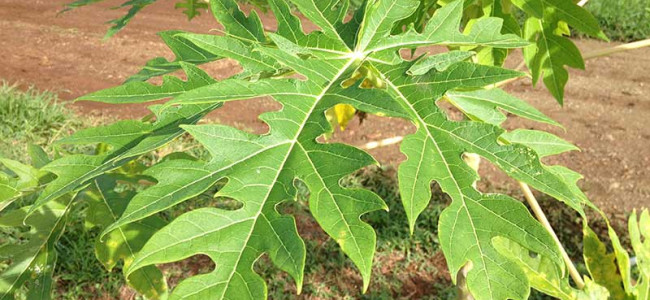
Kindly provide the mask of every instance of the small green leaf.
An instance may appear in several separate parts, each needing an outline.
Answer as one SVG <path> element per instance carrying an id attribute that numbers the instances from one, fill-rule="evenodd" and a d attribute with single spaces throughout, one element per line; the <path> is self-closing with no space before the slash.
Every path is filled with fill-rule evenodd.
<path id="1" fill-rule="evenodd" d="M 116 104 L 133 103 L 142 103 L 177 96 L 184 92 L 216 82 L 210 76 L 200 69 L 193 65 L 179 61 L 179 64 L 183 69 L 187 75 L 187 81 L 183 81 L 176 77 L 170 76 L 163 77 L 163 83 L 158 86 L 145 82 L 134 81 L 112 88 L 102 90 L 79 97 L 77 100 L 84 100 L 108 103 Z"/>
<path id="2" fill-rule="evenodd" d="M 635 253 L 639 272 L 639 277 L 634 288 L 634 293 L 638 299 L 650 299 L 650 216 L 649 210 L 643 210 L 639 217 L 635 211 L 630 217 L 628 224 L 631 243 Z"/>
<path id="3" fill-rule="evenodd" d="M 224 27 L 225 31 L 229 36 L 233 36 L 249 42 L 261 42 L 265 41 L 264 29 L 260 19 L 255 10 L 252 10 L 249 16 L 246 16 L 239 8 L 238 4 L 233 0 L 214 0 L 210 1 L 211 9 L 215 17 Z"/>
<path id="4" fill-rule="evenodd" d="M 131 6 L 130 7 L 127 13 L 123 16 L 113 20 L 109 21 L 108 23 L 113 25 L 107 32 L 105 35 L 105 40 L 113 36 L 120 31 L 130 22 L 132 18 L 144 8 L 156 2 L 158 0 L 131 0 L 124 3 L 120 6 L 122 8 L 127 6 Z"/>
<path id="5" fill-rule="evenodd" d="M 39 146 L 34 144 L 30 144 L 28 147 L 28 153 L 32 161 L 32 165 L 36 168 L 40 168 L 42 167 L 51 161 L 51 160 L 48 155 L 43 149 L 43 148 Z"/>
<path id="6" fill-rule="evenodd" d="M 480 121 L 499 126 L 506 120 L 506 116 L 498 109 L 500 109 L 530 120 L 557 126 L 561 126 L 560 124 L 545 115 L 524 101 L 507 93 L 500 89 L 483 89 L 472 91 L 452 91 L 445 94 L 452 103 L 471 118 Z"/>
<path id="7" fill-rule="evenodd" d="M 595 17 L 590 12 L 574 3 L 573 1 L 555 0 L 542 0 L 549 11 L 549 13 L 561 20 L 566 21 L 571 26 L 580 31 L 601 39 L 608 41 L 608 39 L 600 28 L 599 24 Z"/>
<path id="8" fill-rule="evenodd" d="M 494 237 L 492 242 L 499 253 L 509 258 L 521 266 L 532 287 L 542 292 L 547 295 L 561 299 L 574 299 L 575 290 L 569 284 L 566 272 L 563 270 L 562 265 L 558 265 L 555 261 L 537 253 L 533 253 L 519 244 L 503 237 Z"/>
<path id="9" fill-rule="evenodd" d="M 548 156 L 559 154 L 570 151 L 579 150 L 576 146 L 552 134 L 543 131 L 533 130 L 518 129 L 513 131 L 505 133 L 500 137 L 502 137 L 511 143 L 516 143 L 525 145 L 534 150 L 539 156 L 541 158 Z"/>
<path id="10" fill-rule="evenodd" d="M 41 175 L 38 170 L 31 166 L 12 160 L 0 158 L 0 164 L 7 168 L 12 174 L 7 174 L 0 171 L 0 213 L 8 206 L 23 192 L 27 190 L 36 188 L 39 183 L 39 179 Z"/>
<path id="11" fill-rule="evenodd" d="M 181 62 L 198 65 L 214 61 L 222 58 L 206 51 L 179 36 L 182 31 L 165 31 L 158 34 L 174 54 L 176 58 L 172 61 L 168 61 L 166 58 L 160 57 L 155 58 L 147 62 L 144 68 L 135 75 L 128 78 L 126 83 L 137 81 L 145 81 L 151 78 L 163 75 L 182 69 Z"/>
<path id="12" fill-rule="evenodd" d="M 421 46 L 438 44 L 439 45 L 457 46 L 470 45 L 480 45 L 501 48 L 517 48 L 529 45 L 526 41 L 515 35 L 510 34 L 502 35 L 500 33 L 503 24 L 503 20 L 495 18 L 487 18 L 481 19 L 474 24 L 471 31 L 466 35 L 459 32 L 459 26 L 462 16 L 463 1 L 454 1 L 437 10 L 432 18 L 428 23 L 422 33 L 410 30 L 402 34 L 386 36 L 378 35 L 382 38 L 376 38 L 373 42 L 369 43 L 367 48 L 358 49 L 372 53 L 381 52 L 403 48 L 411 48 Z M 415 2 L 411 0 L 391 0 L 388 2 Z M 384 19 L 386 16 L 376 15 L 377 20 Z"/>
<path id="13" fill-rule="evenodd" d="M 197 16 L 201 14 L 199 10 L 207 10 L 208 6 L 207 2 L 203 2 L 202 0 L 184 0 L 176 3 L 175 6 L 176 9 L 180 8 L 184 8 L 183 13 L 187 15 L 188 19 L 190 20 Z"/>

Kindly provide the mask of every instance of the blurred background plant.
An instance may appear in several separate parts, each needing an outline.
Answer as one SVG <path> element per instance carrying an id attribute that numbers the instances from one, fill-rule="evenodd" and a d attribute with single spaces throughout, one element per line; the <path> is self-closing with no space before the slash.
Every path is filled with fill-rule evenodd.
<path id="1" fill-rule="evenodd" d="M 596 18 L 607 36 L 614 41 L 621 41 L 626 42 L 644 39 L 650 37 L 650 0 L 589 0 L 585 6 Z"/>

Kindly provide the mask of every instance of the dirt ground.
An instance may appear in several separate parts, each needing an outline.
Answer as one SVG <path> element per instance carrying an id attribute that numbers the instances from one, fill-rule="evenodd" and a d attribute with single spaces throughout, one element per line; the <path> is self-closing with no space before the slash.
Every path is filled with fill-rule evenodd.
<path id="1" fill-rule="evenodd" d="M 89 92 L 117 85 L 136 72 L 150 59 L 157 56 L 174 58 L 155 34 L 159 31 L 177 29 L 206 33 L 219 26 L 208 13 L 188 23 L 180 12 L 173 9 L 174 1 L 161 1 L 143 10 L 126 29 L 110 40 L 103 42 L 102 38 L 108 26 L 104 22 L 124 14 L 124 10 L 106 10 L 122 2 L 112 1 L 57 16 L 65 0 L 0 0 L 0 52 L 3 58 L 0 68 L 0 78 L 23 86 L 34 85 L 40 89 L 47 89 L 58 93 L 62 99 L 70 100 Z M 581 185 L 591 199 L 610 213 L 621 213 L 635 208 L 650 207 L 650 132 L 646 123 L 650 117 L 650 48 L 587 61 L 587 71 L 571 70 L 571 78 L 566 90 L 565 107 L 560 107 L 543 87 L 533 88 L 529 80 L 521 80 L 508 86 L 507 90 L 523 98 L 565 126 L 566 130 L 539 125 L 516 118 L 507 121 L 506 128 L 526 127 L 548 130 L 578 145 L 583 150 L 551 158 L 548 163 L 563 164 L 584 174 L 585 178 Z M 371 117 L 360 127 L 356 121 L 344 133 L 337 133 L 336 139 L 357 145 L 405 134 L 412 131 L 411 125 L 399 120 Z M 214 119 L 262 133 L 266 126 L 256 118 L 261 112 L 278 108 L 276 104 L 267 100 L 257 100 L 251 103 L 233 103 L 214 113 Z M 143 105 L 115 106 L 84 102 L 72 104 L 82 114 L 109 115 L 127 118 L 144 115 L 148 112 Z M 516 184 L 490 166 L 483 166 L 483 188 L 516 190 Z M 229 77 L 239 66 L 229 60 L 210 64 L 205 68 L 218 78 Z M 397 164 L 403 157 L 395 145 L 371 151 L 383 163 Z M 586 52 L 609 46 L 605 43 L 588 40 L 577 40 L 577 45 Z M 514 66 L 521 59 L 516 55 L 510 63 Z M 267 16 L 264 23 L 273 26 L 271 19 Z"/>

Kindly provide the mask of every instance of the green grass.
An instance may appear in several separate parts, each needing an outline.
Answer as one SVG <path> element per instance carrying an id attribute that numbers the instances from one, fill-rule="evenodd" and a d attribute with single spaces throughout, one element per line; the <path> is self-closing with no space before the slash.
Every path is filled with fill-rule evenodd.
<path id="1" fill-rule="evenodd" d="M 584 7 L 594 15 L 599 22 L 605 33 L 611 39 L 617 41 L 632 41 L 644 39 L 650 37 L 650 0 L 590 0 Z"/>
<path id="2" fill-rule="evenodd" d="M 33 144 L 44 146 L 48 146 L 56 139 L 66 135 L 70 132 L 86 125 L 59 101 L 55 93 L 47 92 L 41 92 L 31 87 L 26 91 L 22 91 L 15 86 L 3 81 L 0 85 L 0 156 L 24 162 L 28 162 L 27 149 L 28 145 Z"/>
<path id="3" fill-rule="evenodd" d="M 56 283 L 53 299 L 92 299 L 101 298 L 102 294 L 112 299 L 117 299 L 120 292 L 125 285 L 120 264 L 111 272 L 107 271 L 95 257 L 94 246 L 101 230 L 96 229 L 87 229 L 84 225 L 86 205 L 77 205 L 70 214 L 70 218 L 66 228 L 66 231 L 55 245 L 58 256 L 55 272 Z"/>

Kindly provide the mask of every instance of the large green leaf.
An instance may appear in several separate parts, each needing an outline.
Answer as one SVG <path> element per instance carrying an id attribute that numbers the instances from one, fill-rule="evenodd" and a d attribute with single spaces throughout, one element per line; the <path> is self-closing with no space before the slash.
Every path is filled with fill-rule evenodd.
<path id="1" fill-rule="evenodd" d="M 340 103 L 371 113 L 408 119 L 418 130 L 403 141 L 402 150 L 408 158 L 399 169 L 400 189 L 411 227 L 430 201 L 432 181 L 436 181 L 453 200 L 439 220 L 440 241 L 453 277 L 467 264 L 471 265 L 467 278 L 468 289 L 476 299 L 526 299 L 530 289 L 525 267 L 497 249 L 496 240 L 503 238 L 543 257 L 561 278 L 564 274 L 562 259 L 551 237 L 520 202 L 504 195 L 483 194 L 473 187 L 479 176 L 463 161 L 463 155 L 475 152 L 513 177 L 572 206 L 577 211 L 590 204 L 575 183 L 581 176 L 573 171 L 540 163 L 540 157 L 571 149 L 565 144 L 558 146 L 554 137 L 533 132 L 506 132 L 497 126 L 503 121 L 499 108 L 538 121 L 556 124 L 542 114 L 500 90 L 484 91 L 485 86 L 523 75 L 517 71 L 467 62 L 468 52 L 454 52 L 407 62 L 399 51 L 431 46 L 463 47 L 508 54 L 503 50 L 530 45 L 516 34 L 503 34 L 514 27 L 500 18 L 486 17 L 463 26 L 463 0 L 449 1 L 436 11 L 426 25 L 401 31 L 395 28 L 411 19 L 423 2 L 416 0 L 369 0 L 348 19 L 348 0 L 290 0 L 293 5 L 318 29 L 307 34 L 285 0 L 269 1 L 279 23 L 276 33 L 265 32 L 255 11 L 246 16 L 233 0 L 212 0 L 211 9 L 225 29 L 223 35 L 174 34 L 176 38 L 213 57 L 227 57 L 239 62 L 245 72 L 219 82 L 167 79 L 159 86 L 135 82 L 87 97 L 114 103 L 173 98 L 164 105 L 155 107 L 156 123 L 125 121 L 109 126 L 83 131 L 66 140 L 71 143 L 108 143 L 110 152 L 96 156 L 73 156 L 52 162 L 44 168 L 59 177 L 47 187 L 38 204 L 42 204 L 55 195 L 80 188 L 102 174 L 137 156 L 162 144 L 147 140 L 158 138 L 165 142 L 186 130 L 212 154 L 212 160 L 167 159 L 144 172 L 157 183 L 132 198 L 117 221 L 105 227 L 104 238 L 142 222 L 178 204 L 207 192 L 217 183 L 226 183 L 214 196 L 240 201 L 241 208 L 230 210 L 209 207 L 188 211 L 152 235 L 125 270 L 128 279 L 156 264 L 178 261 L 201 253 L 209 256 L 217 266 L 212 272 L 184 279 L 172 292 L 169 298 L 220 299 L 259 299 L 267 296 L 264 280 L 251 269 L 260 256 L 267 254 L 277 267 L 292 276 L 301 291 L 306 250 L 292 217 L 278 211 L 279 204 L 294 199 L 296 179 L 302 181 L 310 191 L 309 208 L 317 222 L 361 271 L 364 291 L 369 286 L 376 236 L 372 228 L 360 219 L 365 213 L 387 208 L 381 199 L 369 191 L 343 188 L 339 180 L 360 168 L 376 162 L 367 153 L 347 145 L 322 143 L 320 138 L 332 130 L 325 111 Z M 281 110 L 262 114 L 259 118 L 271 128 L 267 134 L 253 135 L 222 125 L 192 125 L 207 112 L 226 102 L 269 96 L 283 106 Z M 473 121 L 454 121 L 435 103 L 448 94 Z M 191 109 L 195 114 L 164 123 L 167 115 Z M 539 8 L 535 1 L 518 1 L 518 5 L 537 14 Z M 179 61 L 178 66 L 195 69 Z"/>
<path id="2" fill-rule="evenodd" d="M 255 81 L 229 79 L 183 93 L 172 100 L 165 107 L 214 104 L 269 95 L 284 106 L 282 110 L 260 116 L 271 128 L 269 134 L 256 137 L 224 126 L 208 125 L 184 127 L 212 153 L 214 160 L 207 162 L 170 160 L 146 171 L 159 183 L 134 197 L 118 222 L 108 227 L 109 231 L 150 216 L 206 191 L 221 179 L 229 181 L 216 195 L 235 199 L 244 205 L 241 209 L 230 211 L 208 208 L 192 211 L 178 218 L 151 238 L 128 269 L 128 274 L 150 265 L 175 261 L 200 253 L 209 255 L 217 265 L 214 272 L 184 280 L 172 293 L 171 297 L 228 298 L 245 288 L 252 299 L 267 295 L 263 281 L 251 271 L 252 263 L 265 252 L 301 286 L 305 251 L 292 219 L 277 212 L 276 205 L 293 197 L 293 180 L 303 180 L 311 192 L 309 207 L 318 224 L 335 240 L 360 270 L 364 280 L 364 288 L 368 286 L 375 241 L 374 231 L 358 218 L 365 213 L 386 207 L 381 200 L 369 192 L 342 188 L 338 182 L 344 176 L 374 161 L 366 154 L 349 146 L 319 143 L 315 139 L 331 130 L 324 112 L 336 104 L 345 103 L 370 112 L 411 119 L 420 129 L 403 143 L 409 159 L 400 170 L 402 193 L 412 223 L 426 204 L 430 181 L 437 180 L 455 201 L 443 216 L 440 227 L 444 248 L 454 274 L 469 260 L 475 265 L 469 276 L 470 289 L 478 299 L 505 298 L 523 299 L 528 293 L 528 283 L 520 268 L 497 253 L 491 243 L 493 237 L 506 236 L 551 259 L 561 268 L 561 260 L 550 237 L 521 204 L 505 196 L 484 196 L 471 187 L 477 176 L 462 161 L 464 151 L 479 153 L 518 179 L 530 182 L 537 188 L 578 206 L 582 205 L 562 179 L 544 167 L 533 150 L 520 145 L 499 145 L 498 138 L 504 132 L 492 125 L 470 122 L 452 122 L 433 103 L 447 91 L 456 88 L 478 88 L 520 75 L 515 71 L 463 62 L 458 58 L 444 65 L 425 63 L 431 70 L 420 76 L 405 76 L 414 63 L 402 61 L 397 54 L 399 49 L 433 45 L 487 45 L 493 47 L 516 47 L 528 44 L 516 36 L 500 34 L 501 23 L 496 19 L 487 19 L 474 25 L 467 35 L 459 33 L 463 2 L 455 0 L 438 11 L 422 33 L 410 32 L 392 36 L 393 24 L 411 15 L 420 1 L 368 1 L 359 20 L 343 24 L 346 5 L 338 6 L 338 1 L 293 0 L 294 4 L 321 30 L 305 35 L 296 34 L 288 24 L 300 24 L 283 2 L 275 1 L 275 10 L 284 29 L 276 34 L 267 34 L 273 43 L 250 43 L 256 51 L 235 53 L 230 57 L 258 72 L 264 72 L 260 62 L 273 62 L 301 74 L 307 80 L 263 79 Z M 246 19 L 234 9 L 220 21 L 235 29 L 229 34 L 248 41 L 261 39 L 254 14 Z M 219 56 L 228 45 L 218 37 L 183 34 L 185 38 Z M 386 89 L 363 89 L 358 74 L 374 80 L 373 86 Z M 453 243 L 471 250 L 464 255 L 455 254 L 450 249 Z M 228 9 L 231 1 L 215 1 L 213 5 Z M 356 44 L 350 45 L 350 36 L 357 36 Z"/>
<path id="3" fill-rule="evenodd" d="M 172 161 L 153 167 L 147 174 L 159 179 L 159 183 L 136 197 L 127 208 L 123 217 L 115 226 L 150 215 L 205 191 L 220 179 L 227 178 L 229 183 L 216 195 L 232 198 L 242 202 L 243 208 L 233 212 L 210 208 L 196 210 L 182 216 L 152 237 L 129 269 L 129 273 L 146 265 L 179 260 L 197 253 L 207 253 L 218 265 L 213 273 L 195 277 L 182 282 L 174 291 L 171 297 L 231 298 L 245 290 L 254 298 L 263 297 L 266 293 L 263 281 L 251 271 L 251 264 L 263 253 L 269 253 L 275 263 L 294 277 L 298 286 L 302 286 L 305 251 L 303 243 L 296 233 L 294 220 L 275 211 L 278 204 L 294 197 L 293 181 L 301 179 L 311 191 L 309 202 L 311 212 L 324 230 L 340 244 L 343 250 L 360 269 L 364 279 L 364 289 L 368 285 L 375 244 L 375 234 L 371 227 L 359 219 L 362 214 L 386 207 L 377 196 L 367 191 L 345 189 L 339 185 L 339 180 L 346 175 L 375 161 L 365 153 L 348 146 L 318 143 L 315 139 L 330 129 L 324 112 L 339 101 L 356 104 L 352 99 L 361 92 L 353 88 L 344 91 L 340 85 L 354 71 L 357 60 L 352 58 L 324 61 L 303 59 L 276 50 L 266 49 L 265 53 L 309 77 L 310 81 L 280 80 L 264 80 L 252 83 L 238 80 L 227 80 L 180 96 L 170 103 L 214 103 L 268 95 L 284 105 L 283 111 L 265 114 L 261 117 L 271 126 L 269 135 L 253 136 L 227 127 L 210 125 L 184 127 L 212 152 L 214 159 L 210 163 Z M 374 111 L 390 113 L 391 108 L 381 108 L 391 104 L 378 102 L 372 106 L 366 104 L 366 108 L 374 107 Z M 336 165 L 324 163 L 328 161 L 337 161 Z M 186 243 L 193 243 L 194 247 L 188 248 Z M 175 177 L 165 176 L 174 171 Z"/>

